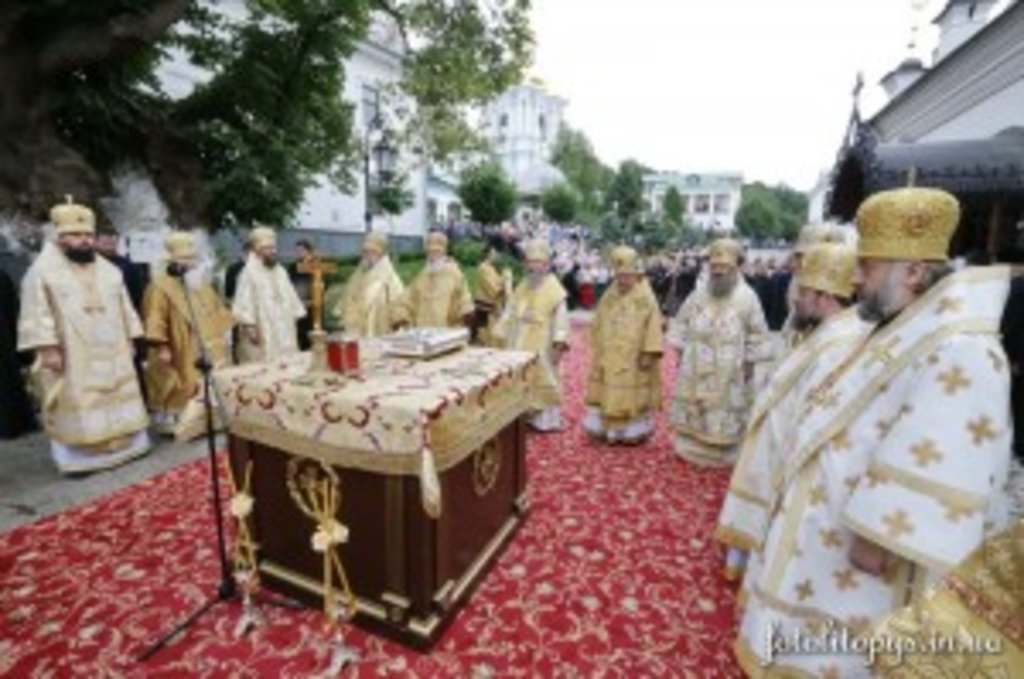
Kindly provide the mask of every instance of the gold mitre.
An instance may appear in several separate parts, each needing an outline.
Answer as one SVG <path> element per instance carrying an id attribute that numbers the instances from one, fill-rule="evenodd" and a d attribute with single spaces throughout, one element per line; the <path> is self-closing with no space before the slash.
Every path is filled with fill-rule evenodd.
<path id="1" fill-rule="evenodd" d="M 836 243 L 819 243 L 808 248 L 804 255 L 803 263 L 797 277 L 797 285 L 816 290 L 847 299 L 852 296 L 854 288 L 853 279 L 857 264 L 857 252 L 853 247 Z"/>
<path id="2" fill-rule="evenodd" d="M 827 225 L 821 224 L 807 224 L 800 229 L 794 249 L 797 254 L 805 254 L 811 246 L 824 242 L 841 242 L 841 234 L 838 234 L 835 229 Z"/>
<path id="3" fill-rule="evenodd" d="M 626 246 L 618 246 L 611 250 L 610 259 L 613 271 L 616 275 L 633 273 L 638 274 L 645 273 L 638 253 L 633 248 Z"/>
<path id="4" fill-rule="evenodd" d="M 893 260 L 944 261 L 948 260 L 948 246 L 961 217 L 959 203 L 953 195 L 941 189 L 911 187 L 879 192 L 866 199 L 858 209 L 856 219 L 859 236 L 858 257 Z"/>
<path id="5" fill-rule="evenodd" d="M 58 235 L 82 233 L 95 234 L 96 221 L 94 212 L 90 208 L 74 203 L 72 197 L 68 195 L 65 203 L 54 205 L 50 211 L 50 220 L 53 224 Z"/>
<path id="6" fill-rule="evenodd" d="M 549 244 L 544 239 L 537 239 L 527 243 L 524 248 L 524 253 L 526 261 L 550 261 L 551 256 Z"/>
<path id="7" fill-rule="evenodd" d="M 443 253 L 447 251 L 448 243 L 448 238 L 444 233 L 435 231 L 428 234 L 425 246 L 427 253 L 436 252 Z"/>
<path id="8" fill-rule="evenodd" d="M 379 255 L 385 254 L 388 250 L 388 238 L 386 234 L 379 232 L 369 232 L 364 240 L 362 247 L 363 251 L 371 251 Z"/>
<path id="9" fill-rule="evenodd" d="M 277 240 L 275 231 L 271 228 L 267 226 L 254 223 L 254 227 L 249 234 L 249 243 L 253 248 L 268 247 L 276 247 Z"/>
<path id="10" fill-rule="evenodd" d="M 169 234 L 165 240 L 164 246 L 169 260 L 174 263 L 181 264 L 194 263 L 199 257 L 198 247 L 195 238 L 191 233 L 183 231 L 174 231 Z"/>
<path id="11" fill-rule="evenodd" d="M 742 251 L 742 246 L 738 241 L 727 238 L 724 238 L 713 241 L 708 248 L 708 258 L 709 264 L 723 264 L 737 268 Z"/>

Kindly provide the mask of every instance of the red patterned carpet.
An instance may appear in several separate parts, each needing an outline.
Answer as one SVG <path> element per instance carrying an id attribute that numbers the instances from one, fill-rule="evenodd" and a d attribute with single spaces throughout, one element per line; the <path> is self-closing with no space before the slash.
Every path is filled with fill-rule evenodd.
<path id="1" fill-rule="evenodd" d="M 673 458 L 664 427 L 651 445 L 631 450 L 592 445 L 581 432 L 582 391 L 588 354 L 580 328 L 575 330 L 571 357 L 565 367 L 571 428 L 564 434 L 530 438 L 528 458 L 532 512 L 523 528 L 431 655 L 422 655 L 354 629 L 347 637 L 363 653 L 363 660 L 342 675 L 356 677 L 740 677 L 732 656 L 734 594 L 720 576 L 720 555 L 709 538 L 727 481 L 725 472 L 700 470 Z M 310 677 L 326 669 L 330 651 L 315 611 L 266 610 L 267 624 L 239 642 L 231 636 L 240 606 L 220 603 L 184 635 L 143 665 L 133 660 L 153 639 L 208 598 L 218 579 L 208 507 L 206 463 L 192 463 L 94 503 L 0 536 L 0 676 L 27 677 L 101 676 Z"/>

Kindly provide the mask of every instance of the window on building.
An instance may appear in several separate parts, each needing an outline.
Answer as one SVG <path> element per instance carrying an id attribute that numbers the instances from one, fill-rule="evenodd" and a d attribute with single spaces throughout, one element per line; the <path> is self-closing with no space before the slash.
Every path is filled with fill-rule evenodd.
<path id="1" fill-rule="evenodd" d="M 708 214 L 710 210 L 710 196 L 706 194 L 699 194 L 694 197 L 695 201 L 694 213 L 699 214 Z"/>
<path id="2" fill-rule="evenodd" d="M 538 119 L 540 134 L 542 139 L 546 139 L 547 135 L 546 133 L 547 131 L 546 118 L 544 114 L 540 114 Z"/>
<path id="3" fill-rule="evenodd" d="M 499 121 L 499 126 L 502 128 L 506 128 L 508 125 L 508 115 L 506 114 L 501 114 Z"/>
<path id="4" fill-rule="evenodd" d="M 379 90 L 375 85 L 363 83 L 362 87 L 361 98 L 362 119 L 364 127 L 370 127 L 372 123 L 379 114 L 380 99 Z"/>
<path id="5" fill-rule="evenodd" d="M 714 214 L 727 214 L 730 212 L 731 204 L 730 196 L 727 194 L 717 194 L 714 198 Z"/>

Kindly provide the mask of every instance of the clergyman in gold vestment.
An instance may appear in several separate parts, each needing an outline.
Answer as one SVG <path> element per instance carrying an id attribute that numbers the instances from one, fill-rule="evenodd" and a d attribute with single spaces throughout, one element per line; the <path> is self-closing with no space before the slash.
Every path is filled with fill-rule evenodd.
<path id="1" fill-rule="evenodd" d="M 35 376 L 43 396 L 42 418 L 51 442 L 51 453 L 56 464 L 63 473 L 85 473 L 114 466 L 149 452 L 148 419 L 133 362 L 133 340 L 142 336 L 142 326 L 133 308 L 120 271 L 94 252 L 95 216 L 91 209 L 70 202 L 54 207 L 49 215 L 58 235 L 55 243 L 48 241 L 22 281 L 18 339 L 18 350 L 36 352 Z"/>
<path id="2" fill-rule="evenodd" d="M 334 314 L 340 318 L 346 333 L 359 337 L 378 337 L 389 334 L 392 330 L 394 310 L 405 292 L 405 287 L 395 270 L 388 254 L 388 240 L 385 234 L 371 231 L 364 240 L 360 264 L 345 284 L 343 292 L 334 310 Z"/>
<path id="3" fill-rule="evenodd" d="M 637 251 L 624 246 L 613 249 L 610 261 L 617 281 L 602 296 L 590 328 L 593 355 L 588 379 L 584 428 L 592 436 L 605 439 L 611 443 L 639 444 L 649 438 L 655 430 L 655 414 L 662 402 L 661 359 L 663 351 L 662 317 L 658 303 L 644 275 L 644 270 Z"/>
<path id="4" fill-rule="evenodd" d="M 511 293 L 511 272 L 507 269 L 500 273 L 495 265 L 498 258 L 498 251 L 492 247 L 487 250 L 486 258 L 477 266 L 477 290 L 475 296 L 476 314 L 474 324 L 477 342 L 484 346 L 495 346 L 493 335 L 493 327 L 500 317 L 507 299 Z"/>
<path id="5" fill-rule="evenodd" d="M 538 353 L 539 369 L 535 371 L 531 392 L 531 408 L 533 412 L 529 420 L 530 426 L 539 431 L 557 431 L 563 428 L 560 405 L 562 401 L 559 368 L 562 356 L 568 348 L 569 324 L 565 290 L 555 275 L 550 272 L 550 250 L 546 242 L 537 240 L 526 245 L 525 252 L 526 262 L 529 273 L 516 288 L 501 318 L 494 328 L 494 333 L 507 349 L 530 351 Z"/>
<path id="6" fill-rule="evenodd" d="M 467 282 L 458 264 L 447 256 L 448 239 L 442 232 L 431 232 L 426 239 L 427 262 L 425 267 L 415 278 L 403 296 L 395 310 L 396 325 L 428 328 L 461 327 L 470 325 L 474 306 Z"/>
<path id="7" fill-rule="evenodd" d="M 198 266 L 199 254 L 193 234 L 176 230 L 168 236 L 165 243 L 167 265 L 156 273 L 145 294 L 143 302 L 146 341 L 149 345 L 146 373 L 147 394 L 155 425 L 160 433 L 174 433 L 180 415 L 199 390 L 201 377 L 196 365 L 199 354 L 199 343 L 183 285 L 187 286 L 199 331 L 198 336 L 204 344 L 213 367 L 223 367 L 229 363 L 230 356 L 228 336 L 233 325 L 233 317 L 210 283 L 202 279 L 202 271 Z M 171 276 L 167 271 L 167 266 L 178 267 L 183 276 Z"/>

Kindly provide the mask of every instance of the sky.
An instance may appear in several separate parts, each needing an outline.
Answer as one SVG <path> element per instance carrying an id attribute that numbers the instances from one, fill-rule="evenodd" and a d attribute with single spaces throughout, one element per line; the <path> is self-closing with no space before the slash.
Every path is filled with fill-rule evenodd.
<path id="1" fill-rule="evenodd" d="M 861 112 L 870 116 L 888 101 L 878 81 L 908 55 L 913 26 L 918 25 L 916 55 L 929 65 L 938 34 L 931 22 L 946 4 L 942 0 L 533 0 L 532 19 L 537 44 L 531 74 L 544 80 L 551 91 L 567 99 L 566 122 L 587 134 L 603 162 L 614 165 L 630 157 L 657 169 L 692 172 L 741 171 L 746 180 L 785 184 L 808 191 L 835 159 L 852 110 L 852 93 L 858 72 L 864 72 Z M 999 12 L 1010 0 L 1002 0 L 995 8 Z"/>

